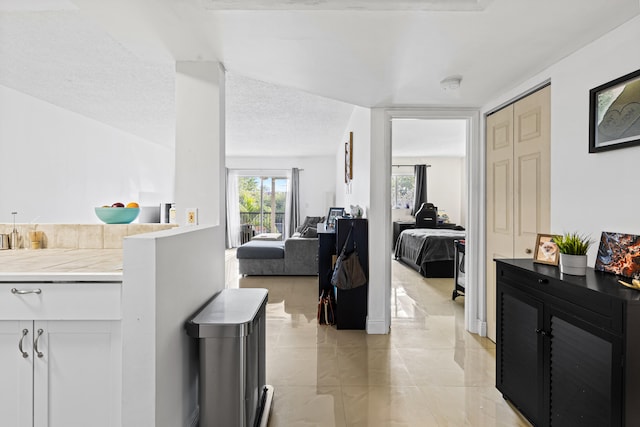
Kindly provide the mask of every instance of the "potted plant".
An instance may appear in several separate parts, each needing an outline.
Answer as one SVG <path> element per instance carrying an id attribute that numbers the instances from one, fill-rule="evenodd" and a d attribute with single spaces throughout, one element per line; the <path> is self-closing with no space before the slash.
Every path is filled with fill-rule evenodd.
<path id="1" fill-rule="evenodd" d="M 556 236 L 552 239 L 556 244 L 560 253 L 560 267 L 561 273 L 580 276 L 586 275 L 587 259 L 587 252 L 592 242 L 589 237 L 575 233 L 566 233 L 561 236 Z"/>

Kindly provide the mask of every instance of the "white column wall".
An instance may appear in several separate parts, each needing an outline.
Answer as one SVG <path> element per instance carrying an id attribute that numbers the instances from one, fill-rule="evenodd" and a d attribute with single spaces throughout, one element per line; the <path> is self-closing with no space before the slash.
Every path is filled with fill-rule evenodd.
<path id="1" fill-rule="evenodd" d="M 373 190 L 370 195 L 369 222 L 369 283 L 367 333 L 372 334 L 385 334 L 389 332 L 391 321 L 391 243 L 392 239 L 391 214 L 391 195 L 390 191 L 391 173 L 391 124 L 389 116 L 383 108 L 371 109 L 371 132 L 370 185 Z"/>
<path id="2" fill-rule="evenodd" d="M 199 224 L 216 225 L 224 223 L 224 202 L 225 198 L 224 185 L 224 71 L 218 62 L 177 62 L 176 67 L 176 139 L 175 162 L 175 196 L 177 224 L 185 224 L 186 209 L 198 208 Z"/>

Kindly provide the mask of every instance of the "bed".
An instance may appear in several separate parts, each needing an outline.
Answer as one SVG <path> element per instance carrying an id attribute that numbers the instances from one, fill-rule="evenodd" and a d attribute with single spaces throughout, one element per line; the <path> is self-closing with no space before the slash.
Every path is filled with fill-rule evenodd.
<path id="1" fill-rule="evenodd" d="M 466 239 L 464 230 L 429 228 L 416 228 L 402 231 L 397 240 L 395 250 L 395 259 L 400 261 L 416 270 L 424 277 L 431 277 L 454 278 L 454 259 L 455 255 L 454 240 Z"/>

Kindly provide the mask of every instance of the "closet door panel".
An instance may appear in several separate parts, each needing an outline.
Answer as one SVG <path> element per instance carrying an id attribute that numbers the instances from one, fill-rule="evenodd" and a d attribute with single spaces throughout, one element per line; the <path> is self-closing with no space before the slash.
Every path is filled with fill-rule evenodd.
<path id="1" fill-rule="evenodd" d="M 487 332 L 490 339 L 496 341 L 496 310 L 495 267 L 494 258 L 498 257 L 511 258 L 513 254 L 513 106 L 509 106 L 487 117 L 486 137 L 487 141 L 487 165 L 486 169 L 487 197 L 486 233 L 487 242 L 486 251 Z"/>
<path id="2" fill-rule="evenodd" d="M 550 233 L 550 85 L 520 100 L 514 104 L 514 220 L 515 224 L 514 235 L 514 257 L 532 257 L 537 233 Z"/>

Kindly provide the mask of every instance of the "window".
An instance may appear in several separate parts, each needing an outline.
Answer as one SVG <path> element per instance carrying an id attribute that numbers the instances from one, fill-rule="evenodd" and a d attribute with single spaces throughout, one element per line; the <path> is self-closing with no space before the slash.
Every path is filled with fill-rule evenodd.
<path id="1" fill-rule="evenodd" d="M 287 177 L 265 176 L 238 176 L 238 192 L 240 220 L 240 224 L 251 224 L 256 233 L 284 233 L 285 207 L 286 203 L 287 183 Z"/>
<path id="2" fill-rule="evenodd" d="M 391 196 L 392 208 L 411 208 L 414 202 L 414 189 L 415 183 L 413 175 L 393 175 L 391 181 Z"/>

